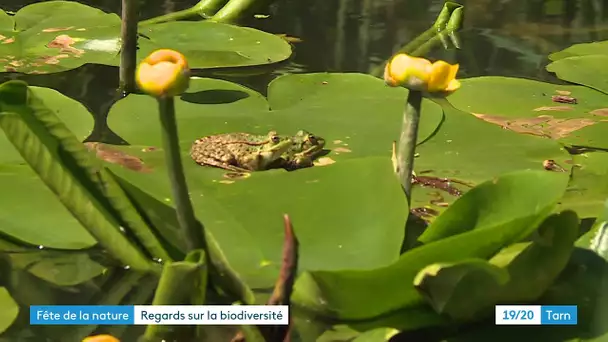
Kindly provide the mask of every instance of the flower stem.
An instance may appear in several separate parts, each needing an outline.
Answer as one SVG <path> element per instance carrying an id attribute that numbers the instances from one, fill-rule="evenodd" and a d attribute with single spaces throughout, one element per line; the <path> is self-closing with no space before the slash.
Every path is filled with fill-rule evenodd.
<path id="1" fill-rule="evenodd" d="M 267 0 L 229 0 L 210 20 L 215 22 L 230 23 L 237 21 L 241 17 L 255 5 L 257 7 L 261 6 Z"/>
<path id="2" fill-rule="evenodd" d="M 179 146 L 178 133 L 175 117 L 174 97 L 159 97 L 158 100 L 162 134 L 163 146 L 166 156 L 167 168 L 177 213 L 177 217 L 181 232 L 181 236 L 189 252 L 199 248 L 206 248 L 205 239 L 203 233 L 203 228 L 199 227 L 199 223 L 195 217 L 184 173 Z"/>
<path id="3" fill-rule="evenodd" d="M 121 31 L 121 42 L 122 40 L 121 50 L 119 76 L 119 89 L 124 92 L 132 92 L 136 89 L 135 82 L 136 59 L 137 45 L 137 32 L 138 14 L 137 10 L 138 6 L 138 0 L 122 0 Z"/>
<path id="4" fill-rule="evenodd" d="M 411 202 L 412 175 L 414 168 L 414 157 L 417 140 L 420 117 L 420 113 L 422 98 L 422 93 L 419 91 L 414 91 L 410 90 L 407 97 L 403 118 L 402 128 L 397 151 L 397 170 L 399 178 L 406 195 L 408 206 L 412 203 Z"/>
<path id="5" fill-rule="evenodd" d="M 202 0 L 194 6 L 190 8 L 183 10 L 163 15 L 145 20 L 139 23 L 140 26 L 144 26 L 148 25 L 161 23 L 165 22 L 181 20 L 199 16 L 205 18 L 209 18 L 219 10 L 223 6 L 226 4 L 227 0 Z"/>

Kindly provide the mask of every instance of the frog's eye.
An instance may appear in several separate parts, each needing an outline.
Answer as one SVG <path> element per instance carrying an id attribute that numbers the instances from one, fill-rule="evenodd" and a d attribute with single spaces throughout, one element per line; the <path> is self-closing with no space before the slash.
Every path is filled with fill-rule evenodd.
<path id="1" fill-rule="evenodd" d="M 317 139 L 314 135 L 310 134 L 307 137 L 308 141 L 313 144 L 316 144 L 317 143 Z"/>
<path id="2" fill-rule="evenodd" d="M 278 135 L 274 135 L 270 137 L 271 141 L 274 143 L 279 143 L 280 141 L 280 137 Z"/>

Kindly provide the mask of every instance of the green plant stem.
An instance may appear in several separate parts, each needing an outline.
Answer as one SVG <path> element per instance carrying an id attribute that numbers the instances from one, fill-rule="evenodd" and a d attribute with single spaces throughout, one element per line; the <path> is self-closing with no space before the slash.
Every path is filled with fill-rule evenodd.
<path id="1" fill-rule="evenodd" d="M 419 126 L 422 95 L 421 91 L 414 91 L 410 90 L 407 97 L 403 118 L 402 128 L 397 151 L 397 167 L 398 175 L 406 195 L 408 207 L 411 203 L 412 174 L 414 169 L 414 158 Z"/>
<path id="2" fill-rule="evenodd" d="M 132 92 L 136 89 L 135 82 L 136 59 L 137 45 L 137 32 L 138 12 L 137 14 L 138 5 L 137 0 L 122 0 L 121 33 L 121 40 L 122 42 L 120 60 L 120 67 L 119 76 L 120 74 L 119 87 L 122 92 Z"/>
<path id="3" fill-rule="evenodd" d="M 142 26 L 180 20 L 199 16 L 205 18 L 211 17 L 215 13 L 223 6 L 226 4 L 227 0 L 202 0 L 191 8 L 163 15 L 140 22 L 139 25 Z"/>
<path id="4" fill-rule="evenodd" d="M 215 22 L 219 22 L 228 23 L 234 22 L 244 15 L 246 12 L 250 11 L 253 5 L 258 6 L 265 0 L 229 0 L 210 20 Z"/>
<path id="5" fill-rule="evenodd" d="M 165 151 L 168 172 L 177 214 L 177 218 L 181 232 L 181 236 L 188 251 L 189 252 L 199 248 L 205 248 L 206 245 L 203 233 L 203 228 L 198 226 L 190 199 L 181 159 L 178 136 L 178 132 L 175 117 L 175 106 L 173 97 L 158 97 L 160 119 L 162 128 L 162 133 L 163 147 Z"/>

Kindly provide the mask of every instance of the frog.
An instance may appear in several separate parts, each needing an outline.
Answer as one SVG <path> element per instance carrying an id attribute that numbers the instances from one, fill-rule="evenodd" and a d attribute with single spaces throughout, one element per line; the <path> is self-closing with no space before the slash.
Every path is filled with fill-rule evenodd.
<path id="1" fill-rule="evenodd" d="M 324 139 L 305 130 L 300 130 L 293 136 L 291 138 L 292 143 L 289 149 L 281 154 L 280 158 L 272 163 L 289 171 L 313 166 L 314 159 L 322 152 L 325 145 L 325 141 Z"/>
<path id="2" fill-rule="evenodd" d="M 271 131 L 266 135 L 259 135 L 247 133 L 228 133 L 206 136 L 194 141 L 191 148 L 190 153 L 191 158 L 198 164 L 202 166 L 211 166 L 239 173 L 248 173 L 254 171 L 259 171 L 266 170 L 287 151 L 294 144 L 289 136 L 279 136 L 275 131 Z"/>

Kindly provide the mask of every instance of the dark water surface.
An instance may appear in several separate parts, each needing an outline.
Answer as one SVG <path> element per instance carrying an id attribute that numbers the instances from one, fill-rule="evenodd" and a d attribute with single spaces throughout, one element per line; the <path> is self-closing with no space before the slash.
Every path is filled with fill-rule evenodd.
<path id="1" fill-rule="evenodd" d="M 273 4 L 256 12 L 270 16 L 265 19 L 247 18 L 243 24 L 274 33 L 300 38 L 302 42 L 294 44 L 295 54 L 288 63 L 269 76 L 235 80 L 262 92 L 270 79 L 285 72 L 370 72 L 395 51 L 425 30 L 433 23 L 444 1 L 438 0 L 278 0 Z M 460 78 L 484 75 L 518 76 L 542 80 L 554 80 L 545 70 L 547 55 L 575 43 L 608 39 L 608 0 L 466 0 L 459 2 L 465 5 L 465 21 L 461 34 L 462 50 L 444 50 L 439 46 L 429 56 L 461 64 Z M 113 102 L 113 96 L 118 80 L 118 68 L 94 65 L 86 65 L 78 69 L 56 74 L 38 75 L 3 74 L 3 79 L 22 79 L 33 85 L 51 87 L 85 104 L 96 117 L 103 117 Z M 141 18 L 145 19 L 191 7 L 198 0 L 141 0 Z M 120 0 L 91 0 L 82 2 L 109 12 L 120 13 Z M 3 9 L 15 11 L 26 5 L 40 1 L 9 0 L 2 3 Z"/>

